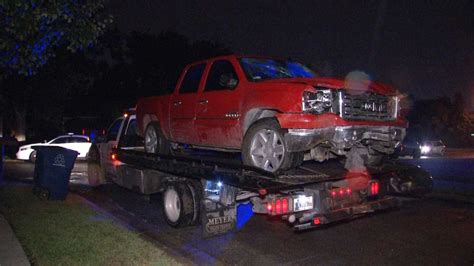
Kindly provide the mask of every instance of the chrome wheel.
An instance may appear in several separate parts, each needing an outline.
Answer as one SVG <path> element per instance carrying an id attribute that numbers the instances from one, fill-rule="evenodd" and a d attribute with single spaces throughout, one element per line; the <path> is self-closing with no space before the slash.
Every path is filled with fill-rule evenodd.
<path id="1" fill-rule="evenodd" d="M 168 188 L 164 193 L 165 193 L 164 198 L 164 207 L 165 213 L 168 219 L 172 222 L 177 222 L 180 217 L 181 210 L 181 206 L 179 196 L 176 190 L 172 188 Z"/>
<path id="2" fill-rule="evenodd" d="M 251 159 L 254 166 L 261 168 L 267 171 L 271 171 L 272 172 L 278 169 L 281 165 L 284 159 L 285 151 L 284 143 L 282 138 L 280 134 L 273 130 L 269 129 L 261 129 L 255 134 L 251 140 L 250 151 Z"/>
<path id="3" fill-rule="evenodd" d="M 156 153 L 158 144 L 158 139 L 157 134 L 155 130 L 152 126 L 149 126 L 146 131 L 145 136 L 145 148 L 146 152 L 152 153 Z"/>

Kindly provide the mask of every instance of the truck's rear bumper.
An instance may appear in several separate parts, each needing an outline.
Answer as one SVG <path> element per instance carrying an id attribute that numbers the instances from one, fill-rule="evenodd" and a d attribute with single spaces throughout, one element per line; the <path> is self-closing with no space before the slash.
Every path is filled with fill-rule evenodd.
<path id="1" fill-rule="evenodd" d="M 331 212 L 320 214 L 307 215 L 303 215 L 294 226 L 293 228 L 298 231 L 320 226 L 328 224 L 339 221 L 351 219 L 368 213 L 372 213 L 376 211 L 384 210 L 396 207 L 400 204 L 397 199 L 392 197 L 388 197 L 386 198 L 372 201 L 362 204 L 346 208 L 331 211 Z"/>

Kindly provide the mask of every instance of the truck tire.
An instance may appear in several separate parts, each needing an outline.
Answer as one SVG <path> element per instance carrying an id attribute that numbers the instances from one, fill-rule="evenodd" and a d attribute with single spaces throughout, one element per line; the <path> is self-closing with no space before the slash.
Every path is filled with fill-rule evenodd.
<path id="1" fill-rule="evenodd" d="M 95 163 L 100 165 L 100 155 L 99 148 L 94 144 L 92 144 L 89 150 L 89 151 L 86 156 L 86 161 L 89 163 Z"/>
<path id="2" fill-rule="evenodd" d="M 158 123 L 154 122 L 151 122 L 147 127 L 145 131 L 145 138 L 144 142 L 145 150 L 148 153 L 154 153 L 167 154 L 167 155 L 171 153 L 171 146 L 169 142 L 164 136 Z"/>
<path id="3" fill-rule="evenodd" d="M 87 167 L 87 172 L 88 182 L 90 186 L 96 187 L 107 183 L 106 181 L 105 172 L 103 168 L 99 163 L 93 162 L 88 162 Z"/>
<path id="4" fill-rule="evenodd" d="M 190 180 L 186 182 L 188 186 L 192 195 L 193 200 L 194 214 L 191 222 L 190 225 L 196 225 L 200 224 L 201 220 L 201 202 L 203 195 L 203 188 L 201 183 L 197 180 Z"/>
<path id="5" fill-rule="evenodd" d="M 179 228 L 188 226 L 192 224 L 193 218 L 195 214 L 194 211 L 194 206 L 193 197 L 188 185 L 184 182 L 178 182 L 174 183 L 171 183 L 168 185 L 163 193 L 162 204 L 163 202 L 163 212 L 165 220 L 169 225 L 175 228 Z"/>
<path id="6" fill-rule="evenodd" d="M 264 118 L 252 124 L 245 135 L 242 147 L 242 160 L 245 165 L 253 166 L 271 172 L 275 172 L 288 169 L 299 166 L 303 161 L 303 152 L 287 152 L 284 140 L 284 135 L 287 130 L 282 129 L 277 121 L 273 118 Z"/>

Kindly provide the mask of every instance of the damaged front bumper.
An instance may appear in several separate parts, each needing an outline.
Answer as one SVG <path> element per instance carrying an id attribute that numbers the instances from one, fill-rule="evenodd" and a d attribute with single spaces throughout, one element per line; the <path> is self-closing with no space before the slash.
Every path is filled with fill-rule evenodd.
<path id="1" fill-rule="evenodd" d="M 335 222 L 355 218 L 362 215 L 379 211 L 393 208 L 399 206 L 399 201 L 395 198 L 391 197 L 387 197 L 382 199 L 370 201 L 362 204 L 350 207 L 334 210 L 326 213 L 320 214 L 316 214 L 309 212 L 304 214 L 298 221 L 298 223 L 293 226 L 294 230 L 299 231 L 321 226 Z"/>
<path id="2" fill-rule="evenodd" d="M 333 150 L 340 155 L 345 154 L 344 150 L 349 149 L 354 145 L 358 143 L 374 146 L 377 151 L 389 153 L 403 140 L 405 133 L 405 128 L 393 126 L 336 126 L 336 127 L 309 129 L 288 129 L 288 132 L 284 135 L 287 150 L 291 152 L 307 151 L 324 142 L 329 142 L 331 145 Z"/>

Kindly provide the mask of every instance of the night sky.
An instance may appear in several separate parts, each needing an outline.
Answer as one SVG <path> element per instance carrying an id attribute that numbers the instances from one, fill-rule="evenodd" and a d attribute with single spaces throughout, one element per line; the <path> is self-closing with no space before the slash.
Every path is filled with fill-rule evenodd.
<path id="1" fill-rule="evenodd" d="M 167 1 L 145 0 L 112 0 L 108 8 L 114 16 L 117 27 L 124 32 L 136 30 L 141 32 L 156 33 L 166 30 L 178 32 L 193 40 L 208 40 L 217 41 L 238 53 L 288 57 L 310 65 L 321 74 L 343 77 L 351 70 L 364 70 L 375 79 L 390 83 L 420 99 L 450 96 L 459 91 L 470 97 L 472 109 L 474 101 L 474 1 L 463 0 L 453 1 L 262 1 L 253 0 L 227 1 L 212 1 L 208 0 L 192 1 L 179 0 Z"/>

